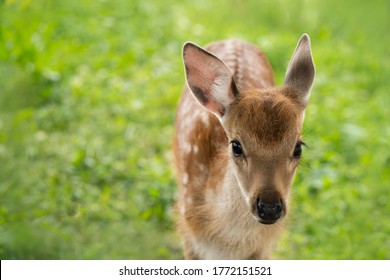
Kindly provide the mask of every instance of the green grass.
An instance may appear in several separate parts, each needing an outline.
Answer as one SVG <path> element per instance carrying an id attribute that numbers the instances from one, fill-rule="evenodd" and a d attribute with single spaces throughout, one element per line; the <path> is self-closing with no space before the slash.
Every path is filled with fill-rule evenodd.
<path id="1" fill-rule="evenodd" d="M 181 49 L 183 42 L 190 40 L 202 45 L 214 40 L 235 37 L 255 43 L 265 52 L 274 69 L 278 83 L 282 83 L 285 69 L 299 36 L 306 31 L 310 35 L 317 74 L 305 120 L 305 141 L 308 145 L 293 188 L 288 227 L 277 247 L 275 257 L 282 259 L 390 259 L 390 81 L 390 34 L 390 4 L 385 0 L 361 1 L 254 1 L 173 1 L 75 1 L 0 1 L 0 259 L 181 259 L 181 247 L 174 229 L 173 205 L 176 187 L 172 169 L 170 148 L 176 104 L 184 83 Z"/>

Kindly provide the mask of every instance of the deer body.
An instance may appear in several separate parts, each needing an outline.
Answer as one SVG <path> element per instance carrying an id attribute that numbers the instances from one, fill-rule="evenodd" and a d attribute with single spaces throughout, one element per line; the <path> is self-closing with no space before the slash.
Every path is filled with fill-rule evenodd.
<path id="1" fill-rule="evenodd" d="M 262 53 L 253 45 L 237 40 L 222 41 L 210 44 L 205 50 L 189 42 L 183 47 L 183 57 L 186 71 L 187 85 L 183 92 L 177 111 L 174 150 L 179 186 L 177 209 L 179 213 L 178 228 L 183 240 L 185 259 L 259 259 L 270 258 L 275 242 L 283 227 L 290 187 L 299 161 L 302 141 L 301 134 L 303 115 L 314 76 L 314 66 L 312 60 L 308 35 L 303 35 L 290 63 L 287 71 L 285 83 L 282 87 L 275 87 L 272 68 Z"/>

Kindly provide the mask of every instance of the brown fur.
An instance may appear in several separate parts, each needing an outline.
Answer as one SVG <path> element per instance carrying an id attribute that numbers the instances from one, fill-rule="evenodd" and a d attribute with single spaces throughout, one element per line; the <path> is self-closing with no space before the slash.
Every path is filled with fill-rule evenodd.
<path id="1" fill-rule="evenodd" d="M 295 100 L 289 97 L 289 91 L 286 95 L 286 89 L 276 88 L 278 89 L 259 90 L 247 91 L 237 97 L 236 104 L 232 104 L 231 115 L 234 119 L 230 120 L 233 127 L 240 127 L 240 124 L 245 124 L 245 128 L 251 138 L 258 142 L 259 145 L 270 149 L 274 145 L 285 140 L 284 137 L 293 134 L 300 135 L 300 124 L 297 120 L 305 108 L 307 104 L 302 104 Z"/>
<path id="2" fill-rule="evenodd" d="M 184 91 L 179 104 L 176 117 L 176 134 L 174 142 L 175 162 L 178 176 L 179 188 L 177 210 L 179 214 L 178 229 L 183 241 L 185 259 L 214 258 L 250 259 L 270 258 L 274 244 L 283 227 L 284 219 L 270 225 L 261 224 L 255 220 L 257 200 L 260 196 L 263 200 L 272 202 L 281 199 L 284 203 L 283 210 L 287 213 L 287 201 L 291 184 L 299 161 L 292 157 L 295 145 L 301 138 L 303 115 L 307 100 L 301 98 L 296 89 L 290 86 L 275 88 L 271 66 L 260 51 L 252 45 L 238 41 L 223 41 L 208 45 L 208 49 L 213 55 L 200 56 L 207 61 L 208 57 L 215 60 L 214 54 L 222 59 L 229 68 L 233 77 L 230 87 L 238 87 L 226 93 L 232 101 L 228 108 L 216 103 L 209 87 L 215 79 L 211 72 L 205 76 L 199 59 L 190 57 L 198 53 L 190 53 L 188 60 L 196 64 L 195 68 L 186 68 L 187 76 L 192 79 L 193 96 L 187 86 Z M 230 141 L 239 140 L 246 155 L 242 157 L 232 157 Z M 203 108 L 200 104 L 223 117 L 223 126 L 217 117 Z M 198 72 L 193 74 L 188 71 Z"/>

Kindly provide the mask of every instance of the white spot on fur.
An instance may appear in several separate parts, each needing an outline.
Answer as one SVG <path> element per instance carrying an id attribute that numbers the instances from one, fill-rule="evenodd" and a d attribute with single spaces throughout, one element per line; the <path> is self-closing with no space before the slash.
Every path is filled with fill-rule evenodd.
<path id="1" fill-rule="evenodd" d="M 200 115 L 200 116 L 203 123 L 206 127 L 209 125 L 208 119 L 209 121 L 208 114 L 205 112 Z"/>
<path id="2" fill-rule="evenodd" d="M 186 213 L 186 209 L 184 205 L 180 207 L 180 214 L 183 215 Z"/>
<path id="3" fill-rule="evenodd" d="M 182 145 L 182 149 L 185 154 L 189 154 L 191 152 L 192 148 L 191 144 L 188 142 L 183 142 Z"/>
<path id="4" fill-rule="evenodd" d="M 187 185 L 189 180 L 189 176 L 188 173 L 184 173 L 182 179 L 182 181 L 183 185 Z"/>
<path id="5" fill-rule="evenodd" d="M 193 198 L 189 196 L 186 198 L 186 202 L 188 205 L 192 205 L 193 203 Z"/>
<path id="6" fill-rule="evenodd" d="M 206 166 L 202 164 L 198 164 L 198 170 L 203 173 L 206 173 L 207 171 Z"/>

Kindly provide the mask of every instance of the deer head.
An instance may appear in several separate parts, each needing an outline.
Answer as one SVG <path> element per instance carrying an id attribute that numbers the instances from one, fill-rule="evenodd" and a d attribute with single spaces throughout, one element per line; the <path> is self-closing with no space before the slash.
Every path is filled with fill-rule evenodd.
<path id="1" fill-rule="evenodd" d="M 231 71 L 223 61 L 207 51 L 192 43 L 185 43 L 183 50 L 183 57 L 187 83 L 197 101 L 207 110 L 214 114 L 220 121 L 226 133 L 228 140 L 226 152 L 229 158 L 229 167 L 228 171 L 233 173 L 249 211 L 258 221 L 264 224 L 273 224 L 286 214 L 289 192 L 296 170 L 301 158 L 303 141 L 301 135 L 305 109 L 307 105 L 315 73 L 311 51 L 309 35 L 303 34 L 288 65 L 283 85 L 275 88 L 257 88 L 243 90 L 237 87 Z"/>

